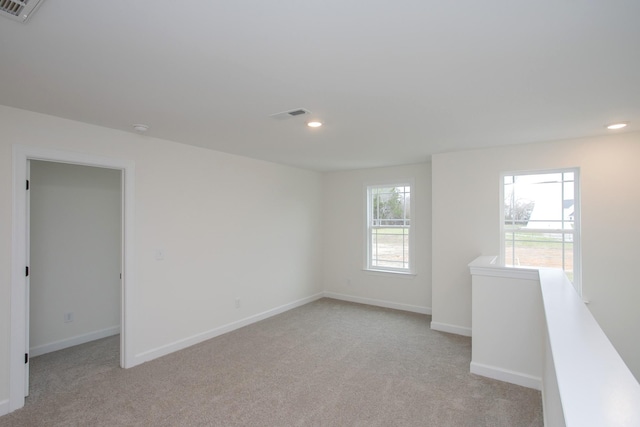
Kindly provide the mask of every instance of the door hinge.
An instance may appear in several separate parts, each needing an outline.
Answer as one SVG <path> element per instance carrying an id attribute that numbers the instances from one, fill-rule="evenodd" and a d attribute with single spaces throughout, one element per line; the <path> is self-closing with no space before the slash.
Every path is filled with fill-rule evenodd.
<path id="1" fill-rule="evenodd" d="M 29 359 L 28 353 L 25 353 L 25 364 L 27 364 Z"/>
<path id="2" fill-rule="evenodd" d="M 26 265 L 25 272 L 26 277 L 30 276 L 29 275 L 29 267 L 27 266 Z"/>
<path id="3" fill-rule="evenodd" d="M 26 180 L 26 190 L 29 190 L 30 186 L 30 184 L 29 180 Z"/>

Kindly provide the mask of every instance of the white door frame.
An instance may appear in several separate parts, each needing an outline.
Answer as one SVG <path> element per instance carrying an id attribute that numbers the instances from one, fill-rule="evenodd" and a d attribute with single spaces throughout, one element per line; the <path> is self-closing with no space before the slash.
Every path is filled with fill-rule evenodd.
<path id="1" fill-rule="evenodd" d="M 123 206 L 122 239 L 121 320 L 120 355 L 120 367 L 127 368 L 134 366 L 133 342 L 133 292 L 135 276 L 134 267 L 134 194 L 135 165 L 133 161 L 99 156 L 75 152 L 26 146 L 15 144 L 13 148 L 13 176 L 12 256 L 11 302 L 10 309 L 11 328 L 10 353 L 9 412 L 23 407 L 25 400 L 24 394 L 26 381 L 24 355 L 28 350 L 26 346 L 27 327 L 26 316 L 26 284 L 25 269 L 28 257 L 27 226 L 27 194 L 26 190 L 27 168 L 28 160 L 40 160 L 122 170 L 122 200 Z"/>

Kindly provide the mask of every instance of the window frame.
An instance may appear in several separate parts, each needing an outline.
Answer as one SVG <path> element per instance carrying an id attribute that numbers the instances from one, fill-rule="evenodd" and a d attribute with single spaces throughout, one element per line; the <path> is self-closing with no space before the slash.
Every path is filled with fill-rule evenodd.
<path id="1" fill-rule="evenodd" d="M 415 218 L 416 201 L 415 192 L 415 182 L 414 178 L 408 178 L 404 179 L 390 180 L 368 182 L 363 185 L 364 191 L 364 211 L 365 215 L 364 228 L 365 238 L 364 265 L 363 270 L 376 273 L 385 273 L 400 275 L 415 275 L 415 237 L 416 233 Z M 372 264 L 372 242 L 373 244 L 371 223 L 372 215 L 372 194 L 371 189 L 376 188 L 383 188 L 398 187 L 400 186 L 409 187 L 410 198 L 409 215 L 410 220 L 407 233 L 408 239 L 408 268 L 401 268 L 374 266 Z"/>
<path id="2" fill-rule="evenodd" d="M 500 175 L 499 187 L 500 203 L 499 214 L 500 236 L 500 246 L 499 265 L 506 266 L 505 260 L 506 256 L 505 224 L 504 193 L 505 185 L 504 183 L 505 177 L 512 176 L 538 175 L 560 173 L 574 173 L 574 217 L 573 221 L 574 225 L 573 233 L 573 283 L 574 287 L 580 296 L 582 295 L 581 254 L 581 203 L 580 180 L 580 168 L 576 167 L 563 168 L 532 170 L 502 172 Z M 526 266 L 522 265 L 523 268 L 544 268 L 546 267 Z"/>

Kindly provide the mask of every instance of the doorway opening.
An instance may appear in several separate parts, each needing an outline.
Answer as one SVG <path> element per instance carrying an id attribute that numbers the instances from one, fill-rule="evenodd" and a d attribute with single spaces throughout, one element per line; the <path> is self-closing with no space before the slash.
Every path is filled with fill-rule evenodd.
<path id="1" fill-rule="evenodd" d="M 28 376 L 24 378 L 28 382 L 29 396 L 43 392 L 42 382 L 34 380 L 57 374 L 56 369 L 36 376 L 35 357 L 115 335 L 120 333 L 122 225 L 121 170 L 46 161 L 29 160 L 28 225 L 29 267 L 27 304 L 28 316 L 27 345 L 29 349 Z M 83 368 L 84 360 L 68 350 L 62 363 L 70 363 L 63 370 L 68 372 Z M 116 363 L 116 353 L 109 360 Z"/>
<path id="2" fill-rule="evenodd" d="M 120 305 L 120 366 L 125 369 L 134 365 L 131 342 L 132 318 L 130 314 L 132 310 L 131 298 L 134 278 L 133 265 L 134 164 L 130 161 L 65 151 L 38 148 L 15 145 L 13 152 L 13 225 L 12 250 L 11 334 L 10 359 L 11 366 L 9 412 L 21 408 L 25 402 L 25 396 L 28 392 L 29 324 L 29 220 L 29 202 L 27 182 L 30 161 L 34 160 L 102 168 L 116 170 L 120 175 L 121 229 L 120 236 L 120 263 L 122 277 L 120 281 L 119 299 Z M 74 317 L 73 312 L 62 313 L 64 321 Z"/>

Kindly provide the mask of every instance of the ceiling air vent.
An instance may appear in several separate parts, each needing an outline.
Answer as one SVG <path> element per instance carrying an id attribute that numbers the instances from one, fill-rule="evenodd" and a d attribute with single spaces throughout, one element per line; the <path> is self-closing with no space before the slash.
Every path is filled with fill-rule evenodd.
<path id="1" fill-rule="evenodd" d="M 0 0 L 0 15 L 24 23 L 38 7 L 42 2 L 44 0 Z"/>
<path id="2" fill-rule="evenodd" d="M 275 119 L 282 120 L 292 118 L 298 116 L 311 114 L 312 113 L 308 110 L 303 108 L 299 108 L 297 109 L 291 110 L 274 114 L 273 114 L 269 116 Z"/>

